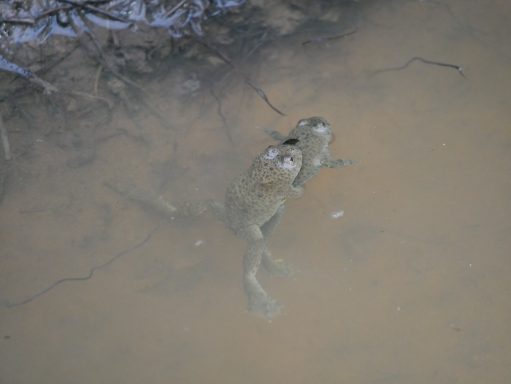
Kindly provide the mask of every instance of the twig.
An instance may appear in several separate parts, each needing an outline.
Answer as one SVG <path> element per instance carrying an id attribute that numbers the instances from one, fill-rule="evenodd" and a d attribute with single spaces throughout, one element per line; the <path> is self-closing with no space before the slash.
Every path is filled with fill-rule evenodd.
<path id="1" fill-rule="evenodd" d="M 3 119 L 1 113 L 0 116 L 0 135 L 2 143 L 4 155 L 5 160 L 7 161 L 11 160 L 11 156 L 10 147 L 7 131 L 3 122 Z"/>
<path id="2" fill-rule="evenodd" d="M 357 29 L 341 34 L 330 36 L 324 36 L 315 38 L 302 42 L 302 46 L 304 46 L 313 43 L 320 43 L 325 41 L 329 41 L 343 38 L 351 35 L 356 33 Z"/>
<path id="3" fill-rule="evenodd" d="M 222 60 L 233 68 L 235 72 L 236 72 L 242 77 L 246 84 L 256 91 L 257 95 L 272 109 L 279 114 L 283 116 L 287 116 L 277 108 L 271 103 L 263 90 L 250 80 L 250 78 L 244 73 L 226 56 L 216 48 L 210 44 L 206 41 L 198 38 L 197 41 L 198 41 L 207 48 L 213 52 Z"/>
<path id="4" fill-rule="evenodd" d="M 451 68 L 456 69 L 461 76 L 465 78 L 464 70 L 462 66 L 441 62 L 434 61 L 420 57 L 416 56 L 407 61 L 406 63 L 401 66 L 397 67 L 393 67 L 381 69 L 373 72 L 374 75 L 385 72 L 395 71 L 402 70 L 406 68 L 415 61 L 419 61 L 426 64 L 439 66 Z"/>
<path id="5" fill-rule="evenodd" d="M 114 261 L 128 253 L 134 251 L 139 248 L 143 246 L 149 241 L 153 234 L 159 227 L 159 225 L 149 232 L 147 236 L 141 241 L 128 248 L 121 251 L 116 254 L 105 262 L 96 266 L 92 267 L 89 271 L 89 273 L 84 276 L 74 277 L 68 277 L 60 279 L 56 281 L 49 286 L 42 290 L 32 295 L 27 298 L 17 302 L 7 302 L 2 304 L 3 307 L 8 308 L 12 308 L 20 306 L 28 303 L 36 299 L 61 284 L 66 282 L 77 281 L 82 281 L 91 279 L 95 272 L 100 269 L 106 267 L 114 262 Z"/>
<path id="6" fill-rule="evenodd" d="M 47 10 L 36 16 L 34 20 L 36 22 L 42 18 L 48 16 L 58 13 L 61 11 L 67 11 L 73 9 L 73 7 L 68 5 L 66 6 L 62 6 L 50 9 Z"/>
<path id="7" fill-rule="evenodd" d="M 61 6 L 54 8 L 48 9 L 44 11 L 40 14 L 32 18 L 27 17 L 19 18 L 0 19 L 0 22 L 4 23 L 13 24 L 17 24 L 28 25 L 32 26 L 43 17 L 50 16 L 57 13 L 61 11 L 65 11 L 69 10 L 74 7 L 68 5 L 66 6 Z"/>
<path id="8" fill-rule="evenodd" d="M 8 61 L 8 60 L 0 54 L 0 70 L 7 71 L 21 76 L 31 82 L 43 88 L 43 92 L 46 94 L 50 94 L 59 90 L 50 83 L 37 76 L 35 73 L 12 62 Z"/>
<path id="9" fill-rule="evenodd" d="M 132 21 L 114 15 L 108 12 L 96 7 L 89 5 L 85 3 L 80 3 L 76 2 L 73 0 L 56 0 L 59 2 L 72 5 L 79 8 L 95 13 L 105 16 L 113 20 L 126 23 L 128 24 L 132 24 Z"/>
<path id="10" fill-rule="evenodd" d="M 89 38 L 92 42 L 97 52 L 97 54 L 101 60 L 96 57 L 95 58 L 98 62 L 106 67 L 113 75 L 126 84 L 132 87 L 141 92 L 148 97 L 152 96 L 135 82 L 121 74 L 117 71 L 114 67 L 107 59 L 98 41 L 94 35 L 89 27 L 87 20 L 80 16 L 85 25 L 89 28 L 83 31 Z M 149 104 L 144 100 L 143 101 L 144 105 L 150 112 L 154 114 L 164 128 L 169 129 L 173 128 L 167 121 L 161 112 L 155 107 Z M 74 23 L 72 23 L 72 27 L 75 33 L 79 34 L 80 32 Z M 87 50 L 87 46 L 82 42 L 82 43 Z"/>
<path id="11" fill-rule="evenodd" d="M 8 19 L 0 19 L 0 23 L 16 24 L 33 26 L 35 24 L 35 20 L 31 18 L 12 18 Z"/>
<path id="12" fill-rule="evenodd" d="M 51 70 L 53 68 L 58 65 L 65 60 L 76 51 L 80 44 L 76 43 L 75 43 L 73 47 L 69 50 L 66 51 L 63 55 L 59 57 L 54 60 L 47 60 L 42 68 L 41 68 L 36 71 L 40 74 L 44 74 Z"/>
<path id="13" fill-rule="evenodd" d="M 98 86 L 100 77 L 103 69 L 103 65 L 101 64 L 100 64 L 96 73 L 94 85 L 93 92 L 94 95 L 97 95 L 98 91 Z"/>
<path id="14" fill-rule="evenodd" d="M 67 91 L 69 92 L 64 92 L 69 94 L 86 98 L 98 100 L 102 101 L 107 105 L 109 109 L 112 109 L 114 105 L 112 101 L 104 97 L 90 94 L 84 92 L 78 91 Z"/>
<path id="15" fill-rule="evenodd" d="M 43 93 L 48 95 L 58 91 L 58 88 L 34 74 L 35 73 L 32 73 L 32 77 L 28 78 L 28 80 L 37 85 L 43 88 Z"/>
<path id="16" fill-rule="evenodd" d="M 181 7 L 186 3 L 186 0 L 182 0 L 172 8 L 164 14 L 164 18 L 168 18 L 169 17 Z"/>
<path id="17" fill-rule="evenodd" d="M 217 104 L 217 113 L 221 119 L 222 121 L 225 132 L 228 139 L 231 144 L 234 145 L 234 144 L 230 130 L 227 124 L 227 121 L 225 115 L 223 114 L 222 107 L 222 102 L 221 100 L 214 90 L 212 86 L 210 88 L 210 92 L 214 99 L 216 100 Z"/>

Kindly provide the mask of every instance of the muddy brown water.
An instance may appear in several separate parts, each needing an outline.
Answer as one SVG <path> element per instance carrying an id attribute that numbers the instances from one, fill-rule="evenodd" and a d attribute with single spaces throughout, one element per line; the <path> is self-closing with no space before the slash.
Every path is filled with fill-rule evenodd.
<path id="1" fill-rule="evenodd" d="M 145 146 L 124 136 L 102 143 L 92 163 L 76 169 L 65 166 L 69 156 L 42 139 L 36 142 L 24 175 L 30 177 L 25 187 L 6 197 L 0 207 L 0 302 L 20 302 L 63 278 L 86 276 L 92 268 L 120 256 L 84 281 L 66 281 L 24 305 L 0 309 L 0 383 L 509 383 L 511 379 L 511 107 L 510 44 L 511 6 L 505 1 L 394 1 L 370 7 L 360 17 L 357 33 L 346 38 L 301 46 L 300 40 L 272 45 L 255 76 L 275 104 L 288 114 L 280 118 L 243 85 L 231 88 L 222 100 L 233 144 L 228 139 L 215 107 L 199 109 L 198 104 L 166 99 L 162 88 L 153 100 L 179 130 L 179 135 L 161 128 L 153 119 L 141 117 Z M 301 117 L 320 114 L 333 123 L 336 138 L 331 149 L 334 155 L 357 160 L 355 167 L 325 171 L 308 183 L 304 197 L 289 202 L 286 214 L 270 243 L 274 255 L 290 262 L 298 271 L 293 279 L 271 278 L 260 272 L 262 283 L 284 306 L 284 313 L 270 322 L 246 312 L 240 273 L 244 244 L 208 215 L 192 220 L 165 221 L 104 188 L 103 181 L 117 177 L 177 197 L 221 198 L 225 187 L 271 140 L 262 132 L 265 126 L 287 131 Z M 378 69 L 398 66 L 415 56 L 463 65 L 466 79 L 452 69 L 415 62 L 404 70 L 373 74 Z M 123 128 L 133 123 L 122 114 L 109 123 Z M 143 241 L 150 232 L 152 237 L 139 248 L 123 253 Z M 331 213 L 343 210 L 343 216 L 333 220 Z"/>

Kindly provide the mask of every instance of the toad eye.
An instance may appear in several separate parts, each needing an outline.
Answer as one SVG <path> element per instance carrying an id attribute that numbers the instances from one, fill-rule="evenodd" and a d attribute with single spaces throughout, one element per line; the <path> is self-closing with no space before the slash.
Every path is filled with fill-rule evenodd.
<path id="1" fill-rule="evenodd" d="M 327 133 L 329 129 L 327 125 L 323 123 L 319 123 L 312 129 L 316 132 L 322 134 Z"/>
<path id="2" fill-rule="evenodd" d="M 303 127 L 303 126 L 307 125 L 308 121 L 305 119 L 301 120 L 300 120 L 298 124 L 299 127 Z"/>
<path id="3" fill-rule="evenodd" d="M 294 169 L 296 166 L 295 161 L 293 156 L 291 156 L 287 155 L 289 156 L 284 156 L 282 160 L 281 167 L 285 169 Z"/>
<path id="4" fill-rule="evenodd" d="M 277 148 L 273 147 L 269 147 L 266 151 L 263 157 L 264 157 L 264 159 L 270 160 L 275 159 L 278 154 L 279 154 L 279 150 Z"/>

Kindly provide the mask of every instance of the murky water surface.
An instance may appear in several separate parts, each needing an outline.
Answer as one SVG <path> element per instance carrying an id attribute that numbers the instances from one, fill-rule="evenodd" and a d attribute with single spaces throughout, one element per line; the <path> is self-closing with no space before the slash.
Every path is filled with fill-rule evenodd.
<path id="1" fill-rule="evenodd" d="M 159 106 L 176 130 L 165 130 L 149 116 L 138 117 L 143 130 L 135 127 L 129 116 L 118 116 L 110 124 L 136 131 L 144 140 L 123 135 L 103 142 L 90 165 L 74 169 L 66 165 L 69 156 L 42 139 L 36 143 L 24 173 L 30 180 L 24 187 L 6 196 L 0 208 L 0 301 L 19 303 L 64 278 L 87 277 L 92 268 L 106 264 L 85 280 L 64 281 L 26 304 L 0 310 L 0 383 L 507 383 L 511 381 L 511 202 L 511 48 L 511 5 L 505 1 L 432 1 L 380 2 L 358 14 L 357 33 L 346 38 L 301 46 L 302 37 L 270 45 L 257 71 L 251 74 L 287 117 L 279 117 L 242 83 L 223 93 L 222 106 L 228 129 L 223 126 L 214 101 L 192 100 L 184 104 L 165 96 L 165 81 L 154 92 L 153 104 Z M 167 221 L 120 197 L 104 186 L 104 180 L 123 179 L 174 198 L 222 198 L 227 183 L 249 165 L 255 155 L 272 142 L 263 132 L 264 126 L 288 131 L 299 118 L 321 114 L 332 123 L 337 138 L 330 149 L 335 156 L 357 160 L 355 167 L 324 171 L 308 183 L 304 197 L 289 202 L 287 212 L 270 243 L 274 256 L 290 261 L 299 271 L 293 279 L 271 278 L 261 271 L 262 284 L 284 305 L 284 313 L 270 323 L 246 312 L 241 280 L 241 261 L 245 245 L 208 214 L 197 219 Z M 415 62 L 403 70 L 374 74 L 378 69 L 401 66 L 415 56 L 464 66 L 466 79 L 454 69 Z M 345 214 L 334 220 L 330 214 L 339 210 Z"/>

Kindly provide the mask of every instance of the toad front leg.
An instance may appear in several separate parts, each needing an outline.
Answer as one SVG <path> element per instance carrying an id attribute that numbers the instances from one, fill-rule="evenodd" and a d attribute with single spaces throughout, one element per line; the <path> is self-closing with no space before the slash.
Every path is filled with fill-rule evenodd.
<path id="1" fill-rule="evenodd" d="M 248 248 L 243 261 L 244 270 L 243 281 L 244 287 L 248 302 L 248 309 L 253 312 L 258 313 L 270 320 L 279 313 L 281 308 L 280 304 L 269 296 L 257 280 L 256 275 L 262 260 L 263 253 L 267 250 L 266 240 L 260 228 L 256 225 L 252 225 L 242 231 L 238 234 L 248 241 Z"/>
<path id="2" fill-rule="evenodd" d="M 322 167 L 333 168 L 339 168 L 345 166 L 353 165 L 354 161 L 347 159 L 334 159 L 328 158 L 323 160 L 322 159 L 321 165 Z"/>
<path id="3" fill-rule="evenodd" d="M 282 141 L 286 139 L 288 137 L 275 130 L 267 129 L 265 129 L 266 134 L 267 134 L 272 138 L 277 141 Z"/>

